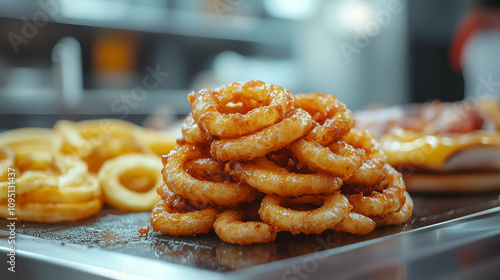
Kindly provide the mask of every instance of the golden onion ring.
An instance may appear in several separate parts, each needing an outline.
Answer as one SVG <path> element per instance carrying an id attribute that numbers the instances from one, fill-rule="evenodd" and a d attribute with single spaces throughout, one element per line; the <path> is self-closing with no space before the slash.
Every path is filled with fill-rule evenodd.
<path id="1" fill-rule="evenodd" d="M 313 127 L 313 122 L 308 113 L 300 109 L 295 109 L 289 117 L 276 124 L 270 126 L 253 134 L 237 138 L 216 140 L 211 143 L 211 156 L 221 161 L 236 160 L 245 161 L 264 156 L 269 153 L 280 149 L 290 144 L 308 133 Z"/>
<path id="2" fill-rule="evenodd" d="M 162 167 L 161 159 L 157 155 L 141 154 L 125 154 L 109 160 L 105 162 L 99 171 L 98 177 L 101 183 L 105 201 L 112 206 L 129 211 L 150 211 L 153 206 L 161 199 L 157 193 L 156 188 L 162 185 L 162 177 L 160 171 Z M 120 177 L 132 170 L 139 171 L 137 175 L 148 176 L 154 179 L 154 184 L 145 192 L 137 192 L 129 189 L 121 182 Z"/>
<path id="3" fill-rule="evenodd" d="M 230 138 L 239 137 L 250 134 L 263 129 L 279 122 L 290 112 L 293 107 L 293 98 L 289 91 L 277 86 L 265 83 L 261 81 L 250 81 L 243 83 L 235 83 L 216 89 L 203 89 L 197 93 L 193 93 L 188 97 L 193 107 L 192 113 L 193 117 L 203 131 L 207 132 L 211 135 L 223 138 Z M 256 106 L 245 114 L 237 113 L 224 114 L 223 107 L 230 103 L 249 102 L 250 100 L 255 102 Z"/>
<path id="4" fill-rule="evenodd" d="M 318 234 L 328 229 L 335 229 L 335 226 L 343 220 L 349 213 L 352 207 L 344 195 L 338 193 L 327 196 L 303 196 L 295 198 L 289 198 L 281 197 L 272 194 L 266 195 L 262 201 L 259 213 L 261 220 L 279 230 L 289 231 L 293 234 L 304 233 L 309 234 L 313 233 Z M 320 207 L 312 210 L 304 211 L 294 210 L 286 207 L 287 204 L 295 204 L 298 203 L 311 203 L 319 206 L 322 203 Z"/>
<path id="5" fill-rule="evenodd" d="M 202 233 L 208 233 L 212 228 L 217 217 L 218 211 L 214 208 L 209 207 L 201 210 L 197 210 L 190 212 L 181 212 L 169 208 L 161 199 L 152 209 L 150 221 L 154 231 L 159 231 L 166 234 L 175 235 L 190 235 Z"/>
<path id="6" fill-rule="evenodd" d="M 207 180 L 200 180 L 196 178 L 187 171 L 185 167 L 188 162 L 195 159 L 206 158 L 208 152 L 200 147 L 187 144 L 186 145 L 178 146 L 170 152 L 167 156 L 163 158 L 165 164 L 162 172 L 164 177 L 164 181 L 173 192 L 183 197 L 201 204 L 208 203 L 214 205 L 227 206 L 231 206 L 255 200 L 259 194 L 255 189 L 245 184 L 234 182 L 214 182 Z"/>
<path id="7" fill-rule="evenodd" d="M 15 217 L 19 221 L 23 221 L 43 223 L 51 223 L 70 222 L 80 220 L 91 216 L 99 212 L 102 206 L 101 198 L 96 198 L 87 202 L 65 203 L 27 203 L 16 205 L 15 210 L 15 216 L 10 216 L 7 205 L 0 205 L 0 217 L 5 218 Z"/>
<path id="8" fill-rule="evenodd" d="M 281 168 L 271 161 L 264 157 L 255 159 L 253 162 L 242 163 L 238 162 L 233 162 L 231 175 L 239 181 L 244 182 L 264 193 L 269 194 L 276 194 L 280 196 L 288 196 L 315 195 L 321 194 L 326 195 L 331 194 L 340 188 L 343 182 L 340 178 L 324 173 L 304 174 L 289 172 L 284 168 Z"/>
<path id="9" fill-rule="evenodd" d="M 216 233 L 223 241 L 234 244 L 247 245 L 257 243 L 263 243 L 274 242 L 276 235 L 276 233 L 270 225 L 260 221 L 242 221 L 245 217 L 243 210 L 239 209 L 237 210 L 228 210 L 220 214 L 217 218 L 213 226 Z"/>

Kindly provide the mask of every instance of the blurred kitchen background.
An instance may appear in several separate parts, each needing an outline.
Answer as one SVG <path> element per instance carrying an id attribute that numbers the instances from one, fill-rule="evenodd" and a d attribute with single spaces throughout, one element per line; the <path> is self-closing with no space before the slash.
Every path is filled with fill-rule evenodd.
<path id="1" fill-rule="evenodd" d="M 433 100 L 454 101 L 464 98 L 464 79 L 461 72 L 453 69 L 450 58 L 450 49 L 461 20 L 474 9 L 498 6 L 498 1 L 446 0 L 334 0 L 326 1 L 303 0 L 0 0 L 0 130 L 25 126 L 52 126 L 57 119 L 64 118 L 75 120 L 104 117 L 117 117 L 158 128 L 190 111 L 191 107 L 186 98 L 188 91 L 239 81 L 259 79 L 280 85 L 294 92 L 320 92 L 334 93 L 354 111 L 372 104 L 392 105 Z"/>

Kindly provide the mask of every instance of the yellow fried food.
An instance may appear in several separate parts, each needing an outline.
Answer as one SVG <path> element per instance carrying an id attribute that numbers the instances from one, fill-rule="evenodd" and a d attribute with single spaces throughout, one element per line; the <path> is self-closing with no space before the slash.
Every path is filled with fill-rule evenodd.
<path id="1" fill-rule="evenodd" d="M 162 185 L 162 177 L 160 171 L 162 168 L 162 164 L 161 160 L 158 156 L 149 154 L 125 154 L 106 161 L 99 171 L 98 176 L 101 183 L 106 203 L 118 208 L 130 211 L 150 211 L 155 204 L 160 200 L 160 196 L 156 192 L 157 187 Z"/>

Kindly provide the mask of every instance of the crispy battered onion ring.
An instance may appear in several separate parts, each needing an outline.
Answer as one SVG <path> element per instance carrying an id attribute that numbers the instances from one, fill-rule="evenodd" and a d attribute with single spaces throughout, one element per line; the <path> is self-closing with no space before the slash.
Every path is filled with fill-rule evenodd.
<path id="1" fill-rule="evenodd" d="M 105 162 L 99 171 L 98 177 L 101 182 L 105 200 L 109 204 L 115 207 L 129 211 L 149 211 L 160 198 L 155 189 L 162 184 L 162 177 L 159 171 L 162 167 L 161 159 L 155 155 L 139 154 L 125 154 L 112 159 Z M 146 192 L 139 192 L 128 189 L 121 181 L 120 177 L 131 171 L 135 171 L 137 175 L 147 176 L 152 179 L 153 183 Z"/>
<path id="2" fill-rule="evenodd" d="M 372 218 L 378 226 L 397 225 L 401 224 L 405 222 L 411 217 L 413 209 L 413 201 L 409 194 L 405 190 L 405 197 L 406 199 L 404 205 L 398 210 L 388 214 L 382 217 L 372 217 Z"/>
<path id="3" fill-rule="evenodd" d="M 235 162 L 233 164 L 232 176 L 239 181 L 245 182 L 262 192 L 268 194 L 276 194 L 280 196 L 299 196 L 307 194 L 331 194 L 337 190 L 342 186 L 342 180 L 325 173 L 304 174 L 289 172 L 284 168 L 280 167 L 264 157 L 256 159 L 252 162 L 245 163 Z"/>
<path id="4" fill-rule="evenodd" d="M 164 181 L 174 193 L 199 203 L 209 203 L 213 205 L 228 206 L 233 206 L 242 203 L 254 201 L 259 194 L 255 189 L 245 184 L 237 182 L 215 182 L 197 179 L 186 171 L 185 167 L 186 163 L 194 159 L 203 158 L 207 157 L 208 152 L 200 147 L 187 144 L 186 145 L 178 146 L 169 153 L 168 156 L 163 158 L 166 163 L 162 171 L 164 177 Z"/>
<path id="5" fill-rule="evenodd" d="M 192 113 L 194 118 L 202 130 L 219 137 L 224 138 L 230 138 L 239 137 L 253 133 L 281 121 L 290 112 L 293 107 L 293 98 L 289 91 L 277 86 L 265 83 L 261 81 L 249 81 L 244 83 L 234 83 L 214 90 L 210 89 L 204 89 L 197 93 L 192 93 L 189 98 L 193 108 Z M 251 99 L 255 104 L 255 108 L 253 108 L 245 114 L 237 113 L 224 114 L 224 107 L 227 103 L 249 102 Z"/>
<path id="6" fill-rule="evenodd" d="M 353 194 L 346 194 L 346 196 L 353 208 L 353 212 L 355 212 L 367 216 L 382 216 L 398 209 L 405 203 L 405 185 L 401 173 L 397 172 L 395 169 L 388 165 L 385 166 L 387 174 L 386 173 L 387 186 L 380 192 L 376 191 L 372 191 L 370 195 L 366 196 L 361 192 Z"/>
<path id="7" fill-rule="evenodd" d="M 241 246 L 222 242 L 218 246 L 216 250 L 216 257 L 220 264 L 227 266 L 233 269 L 240 269 L 257 265 L 267 263 L 275 256 L 276 252 L 276 246 L 274 243 L 266 244 L 257 244 L 253 246 Z"/>
<path id="8" fill-rule="evenodd" d="M 236 210 L 227 210 L 219 215 L 213 226 L 216 233 L 223 241 L 234 244 L 247 245 L 257 243 L 263 243 L 274 242 L 276 235 L 276 233 L 270 225 L 260 221 L 243 221 L 246 217 L 241 209 Z"/>
<path id="9" fill-rule="evenodd" d="M 15 157 L 13 150 L 9 147 L 5 145 L 0 145 L 0 182 L 6 181 L 8 180 L 8 176 L 9 166 L 10 168 L 14 167 Z"/>
<path id="10" fill-rule="evenodd" d="M 176 210 L 180 212 L 188 212 L 202 209 L 207 208 L 210 204 L 200 204 L 190 200 L 186 199 L 181 196 L 176 194 L 169 189 L 167 185 L 163 184 L 157 191 L 160 196 L 162 200 L 166 203 L 167 207 L 173 210 Z"/>
<path id="11" fill-rule="evenodd" d="M 91 216 L 99 212 L 102 206 L 101 198 L 96 198 L 86 202 L 64 203 L 27 203 L 16 205 L 15 214 L 18 221 L 25 221 L 43 223 L 51 223 L 70 222 L 80 220 Z M 7 205 L 0 205 L 0 217 L 5 218 L 11 217 L 8 210 Z"/>
<path id="12" fill-rule="evenodd" d="M 354 128 L 346 135 L 341 139 L 356 148 L 360 148 L 365 150 L 366 159 L 361 167 L 357 170 L 355 174 L 345 182 L 350 185 L 373 185 L 378 183 L 384 179 L 387 170 L 384 167 L 386 163 L 386 157 L 375 137 L 372 133 L 366 130 L 361 130 Z"/>
<path id="13" fill-rule="evenodd" d="M 43 157 L 44 160 L 39 163 L 30 163 L 29 159 L 25 159 L 24 168 L 16 168 L 18 171 L 16 181 L 16 194 L 21 194 L 47 187 L 57 188 L 67 186 L 81 185 L 85 181 L 87 172 L 87 165 L 79 159 L 63 155 L 52 155 L 48 154 L 49 158 Z M 3 180 L 0 184 L 0 200 L 7 198 L 7 193 L 9 182 Z M 36 167 L 35 170 L 26 169 L 26 167 Z M 34 157 L 30 160 L 40 160 L 38 157 Z"/>
<path id="14" fill-rule="evenodd" d="M 189 174 L 198 179 L 204 181 L 222 182 L 230 180 L 230 176 L 225 171 L 225 164 L 217 161 L 212 158 L 199 158 L 190 161 L 186 163 L 185 168 Z"/>
<path id="15" fill-rule="evenodd" d="M 140 148 L 144 153 L 152 153 L 156 154 L 160 156 L 167 153 L 176 146 L 176 137 L 172 134 L 166 132 L 162 132 L 151 129 L 140 127 L 135 127 L 133 133 L 134 137 Z"/>
<path id="16" fill-rule="evenodd" d="M 218 211 L 214 208 L 209 207 L 204 209 L 195 211 L 182 213 L 177 210 L 170 209 L 162 199 L 153 207 L 150 220 L 153 230 L 172 235 L 190 235 L 204 233 L 208 233 L 212 228 L 217 217 Z"/>
<path id="17" fill-rule="evenodd" d="M 276 124 L 270 126 L 256 133 L 238 138 L 217 140 L 213 141 L 211 145 L 211 151 L 212 157 L 222 161 L 235 160 L 247 161 L 257 157 L 263 156 L 271 152 L 276 151 L 288 145 L 308 133 L 313 127 L 313 122 L 308 113 L 301 109 L 297 109 L 293 111 L 291 116 Z"/>
<path id="18" fill-rule="evenodd" d="M 271 225 L 278 230 L 290 231 L 293 234 L 304 233 L 309 234 L 313 233 L 318 234 L 328 229 L 335 229 L 335 226 L 343 220 L 349 213 L 352 207 L 344 195 L 336 193 L 328 196 L 304 196 L 296 198 L 286 198 L 271 194 L 264 197 L 259 210 L 259 214 L 262 220 Z M 286 207 L 287 204 L 300 204 L 309 203 L 317 205 L 323 202 L 322 206 L 313 210 L 303 211 L 294 210 Z"/>
<path id="19" fill-rule="evenodd" d="M 199 143 L 207 143 L 211 141 L 212 137 L 204 131 L 200 129 L 200 128 L 192 116 L 191 112 L 186 118 L 184 122 L 181 127 L 181 128 L 183 139 L 186 143 L 194 144 Z"/>
<path id="20" fill-rule="evenodd" d="M 136 139 L 134 133 L 136 128 L 134 124 L 124 121 L 116 119 L 100 119 L 98 120 L 87 120 L 78 122 L 74 122 L 66 120 L 60 120 L 54 126 L 54 130 L 64 137 L 64 141 L 63 152 L 81 158 L 87 162 L 89 170 L 94 173 L 97 173 L 102 165 L 105 161 L 123 154 L 144 152 L 145 145 Z"/>
<path id="21" fill-rule="evenodd" d="M 306 140 L 315 142 L 323 146 L 326 146 L 341 138 L 351 129 L 354 124 L 354 119 L 350 110 L 333 95 L 329 95 L 321 93 L 311 93 L 307 94 L 295 94 L 295 107 L 306 110 L 319 125 L 314 128 L 309 134 L 305 136 Z"/>
<path id="22" fill-rule="evenodd" d="M 324 147 L 314 142 L 307 141 L 303 139 L 299 139 L 299 140 L 290 145 L 290 150 L 296 155 L 299 160 L 307 165 L 310 169 L 331 174 L 339 177 L 344 181 L 353 175 L 363 163 L 364 157 L 364 151 L 360 149 L 356 149 L 349 145 L 343 142 L 336 142 L 326 147 Z"/>

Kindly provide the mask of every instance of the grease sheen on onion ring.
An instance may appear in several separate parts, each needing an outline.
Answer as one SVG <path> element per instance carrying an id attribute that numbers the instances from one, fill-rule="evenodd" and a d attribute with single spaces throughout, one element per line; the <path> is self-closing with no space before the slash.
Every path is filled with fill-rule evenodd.
<path id="1" fill-rule="evenodd" d="M 212 228 L 217 217 L 218 211 L 214 208 L 209 207 L 205 209 L 182 213 L 178 211 L 169 208 L 164 201 L 160 200 L 152 209 L 150 221 L 153 230 L 172 235 L 190 235 L 204 233 L 208 233 Z"/>
<path id="2" fill-rule="evenodd" d="M 222 161 L 235 160 L 246 161 L 258 157 L 264 156 L 269 153 L 280 149 L 290 144 L 306 134 L 312 129 L 314 124 L 308 113 L 300 109 L 295 109 L 289 117 L 278 123 L 270 126 L 253 134 L 233 139 L 223 139 L 213 141 L 211 145 L 211 156 Z"/>
<path id="3" fill-rule="evenodd" d="M 373 185 L 378 183 L 384 179 L 387 170 L 384 167 L 386 163 L 386 157 L 381 149 L 380 144 L 376 141 L 375 136 L 370 132 L 366 130 L 361 130 L 353 128 L 349 133 L 342 138 L 342 140 L 356 148 L 360 148 L 365 150 L 366 159 L 361 167 L 357 170 L 358 171 L 345 182 L 350 185 Z"/>
<path id="4" fill-rule="evenodd" d="M 88 174 L 85 181 L 81 185 L 53 187 L 46 187 L 25 193 L 19 196 L 18 200 L 21 204 L 26 202 L 29 203 L 72 203 L 87 202 L 92 200 L 101 196 L 101 187 L 96 175 Z"/>
<path id="5" fill-rule="evenodd" d="M 181 128 L 183 139 L 187 143 L 191 144 L 202 143 L 206 143 L 211 142 L 212 138 L 209 134 L 202 130 L 200 128 L 192 116 L 191 112 L 186 118 L 181 127 Z"/>
<path id="6" fill-rule="evenodd" d="M 216 89 L 204 89 L 197 93 L 192 93 L 189 98 L 192 103 L 192 111 L 193 117 L 203 131 L 207 132 L 211 135 L 217 136 L 223 138 L 230 138 L 239 137 L 256 132 L 280 121 L 288 114 L 293 107 L 293 98 L 289 92 L 281 87 L 269 84 L 259 81 L 250 81 L 242 83 L 235 83 Z M 254 100 L 258 107 L 252 109 L 245 114 L 238 113 L 228 114 L 221 113 L 221 106 L 225 106 L 230 102 L 239 102 L 239 100 Z"/>

